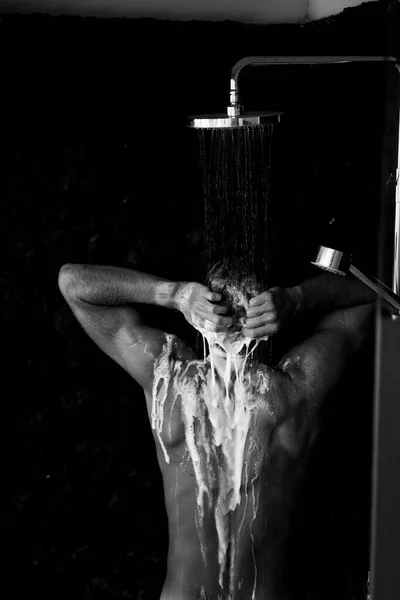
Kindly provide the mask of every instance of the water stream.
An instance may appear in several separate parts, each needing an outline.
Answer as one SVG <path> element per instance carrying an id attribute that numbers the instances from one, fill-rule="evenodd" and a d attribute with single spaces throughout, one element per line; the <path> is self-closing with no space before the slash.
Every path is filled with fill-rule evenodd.
<path id="1" fill-rule="evenodd" d="M 246 256 L 250 270 L 254 272 L 260 282 L 266 285 L 272 260 L 273 248 L 273 234 L 271 218 L 270 189 L 271 154 L 274 125 L 265 126 L 230 128 L 199 129 L 200 163 L 202 172 L 205 216 L 205 241 L 207 270 L 220 259 Z"/>

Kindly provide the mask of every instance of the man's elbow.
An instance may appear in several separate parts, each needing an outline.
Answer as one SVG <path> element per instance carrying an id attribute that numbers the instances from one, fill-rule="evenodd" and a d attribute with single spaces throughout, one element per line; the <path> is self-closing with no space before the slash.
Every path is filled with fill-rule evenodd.
<path id="1" fill-rule="evenodd" d="M 73 300 L 77 295 L 77 286 L 76 269 L 77 265 L 70 264 L 66 264 L 61 267 L 59 272 L 58 281 L 58 285 L 61 292 L 64 297 L 67 301 Z"/>
<path id="2" fill-rule="evenodd" d="M 349 335 L 349 340 L 352 353 L 358 352 L 366 342 L 373 328 L 374 319 L 376 312 L 376 306 L 373 302 L 372 304 L 364 305 L 360 307 L 356 307 L 350 311 L 354 314 L 351 314 L 347 323 Z"/>

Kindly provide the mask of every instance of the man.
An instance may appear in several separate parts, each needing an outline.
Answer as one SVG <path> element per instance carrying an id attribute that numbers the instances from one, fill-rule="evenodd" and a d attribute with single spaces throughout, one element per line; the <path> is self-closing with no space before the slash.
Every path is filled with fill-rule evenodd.
<path id="1" fill-rule="evenodd" d="M 223 263 L 213 269 L 208 279 L 208 287 L 196 282 L 173 282 L 140 272 L 108 266 L 66 265 L 60 270 L 59 287 L 79 322 L 97 345 L 128 372 L 143 387 L 162 475 L 169 526 L 168 571 L 160 600 L 296 600 L 285 572 L 285 547 L 298 488 L 312 443 L 318 430 L 318 409 L 341 377 L 349 358 L 359 350 L 367 336 L 375 295 L 356 280 L 325 274 L 291 288 L 259 289 L 255 280 L 242 266 Z M 201 359 L 184 343 L 175 336 L 154 328 L 142 321 L 140 307 L 145 303 L 178 310 L 204 337 L 205 357 Z M 292 343 L 269 367 L 256 359 L 256 347 L 273 334 L 276 340 L 292 337 Z M 313 314 L 313 324 L 307 335 L 293 344 L 296 323 Z"/>

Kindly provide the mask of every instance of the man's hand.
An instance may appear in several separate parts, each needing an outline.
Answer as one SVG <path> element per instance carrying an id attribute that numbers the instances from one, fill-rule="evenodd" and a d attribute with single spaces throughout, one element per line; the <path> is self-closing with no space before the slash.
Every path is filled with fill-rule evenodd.
<path id="1" fill-rule="evenodd" d="M 213 332 L 221 332 L 226 330 L 232 323 L 232 318 L 225 316 L 228 308 L 214 302 L 220 302 L 222 298 L 221 294 L 211 292 L 206 286 L 198 283 L 186 283 L 181 285 L 176 295 L 176 300 L 177 308 L 182 312 L 189 324 L 198 329 L 204 329 Z"/>
<path id="2" fill-rule="evenodd" d="M 245 324 L 243 328 L 243 333 L 246 337 L 255 338 L 259 338 L 276 333 L 290 322 L 298 309 L 298 304 L 296 295 L 286 288 L 274 287 L 250 299 Z"/>

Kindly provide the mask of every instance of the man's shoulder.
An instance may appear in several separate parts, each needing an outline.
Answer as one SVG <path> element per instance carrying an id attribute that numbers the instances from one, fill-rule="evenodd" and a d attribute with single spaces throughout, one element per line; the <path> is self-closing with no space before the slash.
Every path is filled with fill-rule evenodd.
<path id="1" fill-rule="evenodd" d="M 156 369 L 163 365 L 171 367 L 172 362 L 188 360 L 192 354 L 190 349 L 178 336 L 144 325 L 137 325 L 133 328 L 125 327 L 120 329 L 116 335 L 113 345 L 113 353 L 107 352 L 118 363 L 146 390 L 151 390 Z"/>
<path id="2" fill-rule="evenodd" d="M 191 347 L 183 340 L 175 334 L 164 332 L 160 332 L 160 335 L 154 340 L 158 347 L 160 357 L 167 357 L 171 361 L 191 361 L 196 358 L 195 354 Z"/>

